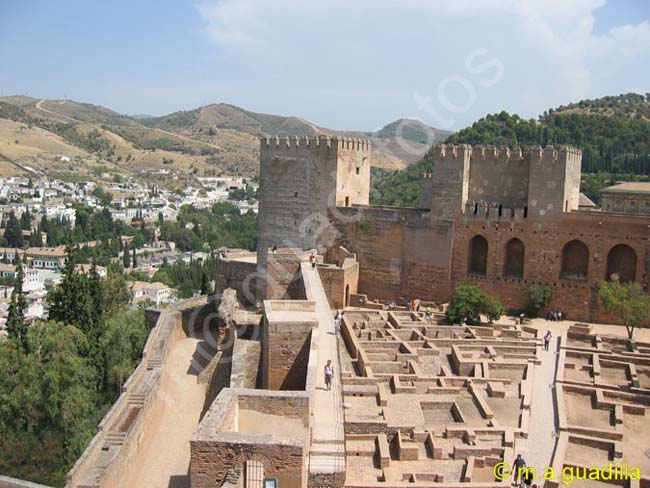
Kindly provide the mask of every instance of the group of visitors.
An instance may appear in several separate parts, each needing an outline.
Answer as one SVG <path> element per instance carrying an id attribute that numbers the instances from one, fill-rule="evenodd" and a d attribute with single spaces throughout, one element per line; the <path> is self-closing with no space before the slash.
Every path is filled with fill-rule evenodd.
<path id="1" fill-rule="evenodd" d="M 546 319 L 552 321 L 561 321 L 566 319 L 566 315 L 564 312 L 557 310 L 559 311 L 549 311 L 547 315 Z"/>

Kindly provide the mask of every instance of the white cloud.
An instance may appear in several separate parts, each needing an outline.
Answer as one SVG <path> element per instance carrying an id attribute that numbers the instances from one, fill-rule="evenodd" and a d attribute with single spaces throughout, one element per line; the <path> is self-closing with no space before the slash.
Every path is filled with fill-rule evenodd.
<path id="1" fill-rule="evenodd" d="M 344 128 L 369 128 L 402 115 L 419 117 L 436 126 L 453 121 L 454 128 L 460 128 L 486 113 L 504 109 L 532 117 L 550 107 L 587 97 L 643 89 L 649 77 L 650 55 L 647 49 L 650 39 L 649 22 L 619 27 L 600 37 L 593 34 L 594 12 L 605 0 L 448 0 L 357 0 L 353 2 L 336 0 L 306 2 L 297 0 L 205 0 L 197 5 L 208 36 L 219 48 L 237 62 L 247 77 L 240 90 L 254 90 L 256 101 L 253 105 L 269 111 L 292 112 L 326 125 Z M 456 114 L 438 96 L 440 84 L 451 79 L 464 78 L 475 92 L 475 101 L 467 112 Z M 473 97 L 466 83 L 448 82 L 447 87 L 448 103 L 464 106 Z M 414 93 L 431 97 L 433 111 L 444 115 L 437 120 L 415 103 Z M 474 66 L 492 66 L 483 70 L 468 71 L 465 60 L 478 50 L 484 53 L 473 61 Z M 495 61 L 501 66 L 503 75 L 496 84 L 481 83 L 496 73 Z"/>

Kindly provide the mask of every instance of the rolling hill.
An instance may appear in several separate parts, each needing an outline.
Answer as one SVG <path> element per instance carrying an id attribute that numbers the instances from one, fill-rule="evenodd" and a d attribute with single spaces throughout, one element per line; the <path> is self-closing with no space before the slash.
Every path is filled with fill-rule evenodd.
<path id="1" fill-rule="evenodd" d="M 37 99 L 24 96 L 0 97 L 0 154 L 37 171 L 81 178 L 91 174 L 126 175 L 156 168 L 174 169 L 183 175 L 235 174 L 252 177 L 258 173 L 259 137 L 269 135 L 292 136 L 336 135 L 371 138 L 375 149 L 374 166 L 390 169 L 401 169 L 420 159 L 431 144 L 443 140 L 449 133 L 432 128 L 419 121 L 400 119 L 375 132 L 337 131 L 317 126 L 301 118 L 251 112 L 229 104 L 214 104 L 187 111 L 181 111 L 160 117 L 124 115 L 101 106 L 68 100 Z"/>

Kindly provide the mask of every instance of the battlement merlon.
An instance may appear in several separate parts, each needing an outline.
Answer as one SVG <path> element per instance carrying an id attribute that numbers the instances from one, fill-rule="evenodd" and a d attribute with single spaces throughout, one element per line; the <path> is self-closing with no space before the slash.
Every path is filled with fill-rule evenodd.
<path id="1" fill-rule="evenodd" d="M 565 160 L 571 157 L 581 157 L 582 152 L 579 148 L 567 146 L 556 148 L 552 146 L 547 146 L 543 148 L 536 146 L 518 147 L 512 148 L 491 146 L 491 145 L 486 146 L 462 144 L 457 145 L 451 144 L 438 144 L 433 147 L 433 152 L 434 160 L 456 159 L 467 151 L 471 151 L 471 157 L 473 161 L 502 161 L 506 160 L 515 161 L 522 161 L 529 158 L 532 160 L 559 161 Z"/>
<path id="2" fill-rule="evenodd" d="M 321 150 L 339 149 L 352 150 L 364 152 L 370 152 L 372 144 L 370 140 L 337 136 L 320 135 L 316 136 L 260 137 L 260 146 L 261 150 L 269 150 L 282 151 L 286 149 L 298 149 L 303 150 L 308 148 L 312 150 L 316 149 Z"/>

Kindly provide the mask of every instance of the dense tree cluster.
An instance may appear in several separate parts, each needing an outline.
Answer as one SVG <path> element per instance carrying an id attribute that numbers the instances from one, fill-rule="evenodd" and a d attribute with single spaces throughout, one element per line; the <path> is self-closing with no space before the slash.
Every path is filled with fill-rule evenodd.
<path id="1" fill-rule="evenodd" d="M 225 202 L 216 204 L 209 210 L 201 210 L 188 205 L 181 207 L 176 222 L 166 221 L 161 225 L 161 239 L 175 241 L 177 247 L 182 251 L 199 251 L 224 247 L 240 248 L 255 250 L 257 245 L 256 224 L 256 215 L 252 212 L 242 214 L 236 206 Z"/>
<path id="2" fill-rule="evenodd" d="M 0 450 L 0 473 L 62 487 L 67 472 L 96 432 L 97 424 L 119 394 L 121 386 L 139 360 L 148 332 L 143 312 L 126 310 L 129 295 L 124 275 L 111 273 L 101 281 L 94 271 L 88 274 L 75 273 L 73 265 L 74 259 L 68 259 L 60 286 L 49 290 L 48 299 L 50 304 L 49 321 L 27 324 L 23 321 L 19 328 L 12 325 L 8 338 L 0 340 Z M 18 296 L 20 290 L 15 286 L 14 310 L 25 309 Z"/>
<path id="3" fill-rule="evenodd" d="M 164 263 L 154 276 L 152 281 L 162 282 L 173 288 L 177 289 L 179 298 L 191 298 L 195 293 L 199 293 L 203 295 L 212 293 L 212 281 L 216 273 L 216 258 L 211 255 L 203 261 L 193 260 L 188 264 L 181 260 L 171 264 Z"/>

